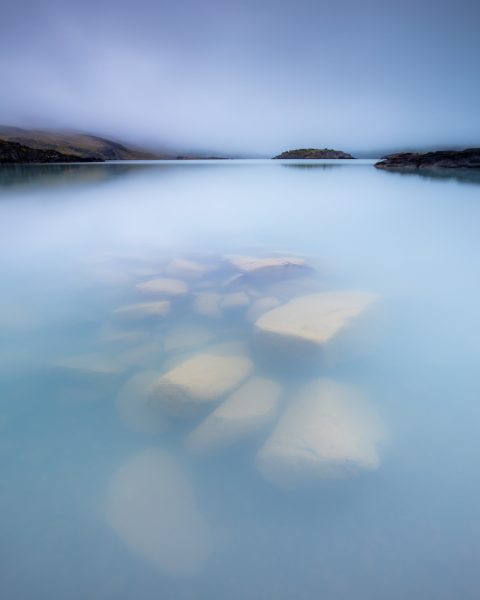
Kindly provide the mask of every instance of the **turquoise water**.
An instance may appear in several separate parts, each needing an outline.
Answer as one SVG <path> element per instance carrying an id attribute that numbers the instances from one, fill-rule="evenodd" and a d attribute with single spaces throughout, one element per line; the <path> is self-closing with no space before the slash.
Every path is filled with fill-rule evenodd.
<path id="1" fill-rule="evenodd" d="M 476 177 L 459 171 L 449 177 L 379 172 L 367 161 L 204 161 L 9 167 L 0 168 L 0 399 L 0 586 L 3 598 L 24 600 L 49 598 L 148 599 L 284 598 L 371 599 L 478 598 L 480 586 L 477 564 L 480 551 L 479 325 L 480 188 Z M 313 473 L 283 484 L 264 474 L 258 454 L 305 386 L 321 377 L 360 392 L 383 430 L 374 445 L 377 462 L 349 473 Z M 279 384 L 282 395 L 272 415 L 246 436 L 208 452 L 194 452 L 187 441 L 191 433 L 232 390 L 187 418 L 179 419 L 144 399 L 149 384 L 192 357 L 222 343 L 238 345 L 232 352 L 253 363 L 250 372 Z M 332 362 L 277 355 L 259 345 L 248 311 L 259 297 L 274 297 L 281 306 L 294 298 L 340 290 L 374 294 L 375 310 Z M 232 255 L 261 258 L 290 257 L 309 266 L 296 277 L 280 274 L 233 283 Z M 171 261 L 180 258 L 204 267 L 200 273 L 174 273 L 186 288 L 176 296 L 164 292 L 145 296 L 138 285 L 159 277 L 172 277 Z M 167 298 L 171 304 L 168 315 L 131 321 L 118 317 L 118 308 Z M 199 310 L 195 300 L 203 293 L 215 294 L 217 315 Z M 234 307 L 224 301 L 226 294 L 246 292 Z M 220 366 L 217 379 L 225 378 L 226 367 Z"/>

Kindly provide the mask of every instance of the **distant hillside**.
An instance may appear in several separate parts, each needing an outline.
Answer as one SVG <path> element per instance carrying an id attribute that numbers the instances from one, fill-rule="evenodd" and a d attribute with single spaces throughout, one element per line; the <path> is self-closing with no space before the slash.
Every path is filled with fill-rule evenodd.
<path id="1" fill-rule="evenodd" d="M 353 156 L 345 152 L 327 148 L 322 149 L 310 148 L 301 148 L 303 149 L 298 149 L 286 151 L 277 156 L 273 159 L 353 159 Z"/>
<path id="2" fill-rule="evenodd" d="M 64 163 L 94 161 L 101 161 L 104 159 L 93 157 L 83 157 L 76 155 L 62 153 L 55 150 L 32 148 L 16 142 L 0 140 L 0 164 L 19 164 L 42 163 Z"/>
<path id="3" fill-rule="evenodd" d="M 120 143 L 100 137 L 81 133 L 34 130 L 5 126 L 0 126 L 0 140 L 18 143 L 36 149 L 54 151 L 88 160 L 143 160 L 167 158 L 174 158 L 174 156 L 161 155 L 134 148 L 130 148 Z"/>

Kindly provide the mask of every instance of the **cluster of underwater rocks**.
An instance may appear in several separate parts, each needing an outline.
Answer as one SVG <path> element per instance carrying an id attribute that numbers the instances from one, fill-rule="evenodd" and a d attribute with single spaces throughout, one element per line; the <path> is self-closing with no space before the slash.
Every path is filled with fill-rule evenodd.
<path id="1" fill-rule="evenodd" d="M 376 409 L 361 389 L 331 376 L 328 371 L 366 346 L 375 322 L 379 300 L 373 293 L 354 290 L 329 290 L 312 265 L 304 257 L 285 255 L 249 256 L 233 255 L 214 257 L 176 257 L 159 265 L 135 268 L 136 278 L 129 295 L 134 301 L 112 308 L 110 321 L 103 329 L 98 342 L 106 351 L 57 359 L 52 366 L 79 383 L 88 381 L 94 389 L 105 384 L 115 398 L 115 407 L 124 426 L 146 437 L 146 447 L 117 468 L 107 488 L 106 521 L 132 549 L 164 571 L 181 576 L 199 571 L 214 549 L 212 529 L 186 469 L 176 454 L 162 446 L 162 434 L 178 428 L 178 450 L 200 460 L 244 446 L 259 477 L 281 489 L 322 481 L 353 477 L 379 468 L 384 426 Z"/>

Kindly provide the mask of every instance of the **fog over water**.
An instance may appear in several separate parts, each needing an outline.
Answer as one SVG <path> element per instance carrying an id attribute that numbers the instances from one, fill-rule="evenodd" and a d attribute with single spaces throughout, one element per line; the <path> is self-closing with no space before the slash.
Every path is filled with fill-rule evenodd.
<path id="1" fill-rule="evenodd" d="M 0 341 L 0 552 L 0 594 L 10 600 L 58 598 L 117 600 L 260 598 L 400 600 L 478 598 L 480 538 L 478 329 L 479 184 L 460 171 L 446 177 L 392 174 L 374 169 L 369 161 L 202 161 L 182 162 L 4 167 L 0 170 Z M 317 355 L 325 313 L 336 334 Z M 251 269 L 270 263 L 269 275 Z"/>
<path id="2" fill-rule="evenodd" d="M 272 0 L 232 2 L 181 0 L 177 2 L 89 0 L 84 2 L 27 0 L 20 5 L 11 2 L 3 7 L 0 28 L 0 74 L 2 85 L 0 120 L 7 124 L 74 128 L 155 146 L 270 156 L 290 147 L 336 147 L 370 157 L 389 150 L 437 146 L 478 146 L 480 130 L 477 102 L 480 89 L 478 71 L 480 7 L 474 0 L 407 1 L 393 4 L 374 0 L 341 2 Z"/>

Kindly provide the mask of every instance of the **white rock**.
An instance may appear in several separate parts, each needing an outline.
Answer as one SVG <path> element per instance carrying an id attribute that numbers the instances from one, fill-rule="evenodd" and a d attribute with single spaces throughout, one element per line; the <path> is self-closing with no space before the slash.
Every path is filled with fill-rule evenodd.
<path id="1" fill-rule="evenodd" d="M 159 378 L 161 374 L 157 371 L 145 371 L 131 377 L 122 387 L 117 395 L 115 403 L 120 417 L 125 424 L 132 430 L 136 432 L 150 434 L 156 434 L 165 430 L 167 426 L 164 416 L 150 404 L 148 403 L 147 392 L 149 385 L 154 381 Z"/>
<path id="2" fill-rule="evenodd" d="M 178 279 L 164 278 L 157 278 L 136 285 L 135 290 L 145 295 L 173 298 L 186 295 L 188 291 L 188 287 L 186 283 Z"/>
<path id="3" fill-rule="evenodd" d="M 139 303 L 125 306 L 115 309 L 113 313 L 116 318 L 128 321 L 135 321 L 154 318 L 165 318 L 170 312 L 171 303 L 167 300 L 163 300 L 155 302 Z"/>
<path id="4" fill-rule="evenodd" d="M 214 333 L 204 326 L 192 324 L 193 325 L 182 325 L 175 328 L 169 332 L 165 338 L 164 345 L 165 351 L 169 353 L 186 351 L 204 346 L 212 341 L 215 337 Z"/>
<path id="5" fill-rule="evenodd" d="M 271 257 L 233 256 L 232 256 L 228 258 L 231 266 L 249 278 L 270 280 L 268 279 L 274 279 L 300 275 L 305 273 L 310 269 L 303 258 L 289 256 Z"/>
<path id="6" fill-rule="evenodd" d="M 194 295 L 194 299 L 192 308 L 193 312 L 199 315 L 214 318 L 222 317 L 222 312 L 220 308 L 220 301 L 222 297 L 220 294 L 212 292 L 199 292 Z"/>
<path id="7" fill-rule="evenodd" d="M 166 268 L 166 274 L 173 277 L 178 277 L 193 280 L 199 279 L 213 270 L 213 266 L 181 258 L 176 258 L 169 262 Z"/>
<path id="8" fill-rule="evenodd" d="M 249 376 L 254 366 L 248 357 L 209 349 L 186 360 L 166 373 L 150 386 L 149 395 L 150 402 L 172 416 L 183 417 L 195 416 L 201 411 L 212 407 L 217 401 L 240 385 Z"/>
<path id="9" fill-rule="evenodd" d="M 326 348 L 342 334 L 350 329 L 353 323 L 374 304 L 376 298 L 373 294 L 360 292 L 345 292 L 341 291 L 311 294 L 297 298 L 272 310 L 265 313 L 256 321 L 255 328 L 258 341 L 270 348 L 292 356 L 300 357 Z"/>
<path id="10" fill-rule="evenodd" d="M 280 301 L 276 298 L 271 296 L 265 296 L 267 297 L 262 297 L 256 300 L 249 309 L 246 315 L 247 321 L 251 322 L 255 322 L 262 315 L 268 311 L 273 309 L 280 305 Z"/>
<path id="11" fill-rule="evenodd" d="M 274 381 L 258 377 L 252 377 L 225 400 L 194 430 L 187 437 L 186 444 L 189 449 L 196 452 L 203 452 L 229 446 L 258 431 L 274 418 L 281 395 L 282 389 L 280 385 Z"/>
<path id="12" fill-rule="evenodd" d="M 227 294 L 223 296 L 220 302 L 220 309 L 223 311 L 235 311 L 243 309 L 250 305 L 250 297 L 243 291 L 239 291 L 241 292 L 236 292 Z"/>
<path id="13" fill-rule="evenodd" d="M 124 370 L 124 366 L 118 361 L 109 356 L 98 354 L 83 354 L 79 355 L 59 358 L 53 362 L 51 366 L 56 369 L 68 372 L 80 376 L 85 377 L 85 379 L 94 378 L 109 378 L 120 375 Z"/>
<path id="14" fill-rule="evenodd" d="M 379 467 L 380 461 L 377 447 L 383 436 L 383 427 L 378 416 L 365 400 L 354 388 L 326 379 L 319 379 L 309 384 L 294 397 L 272 433 L 259 452 L 256 460 L 257 466 L 266 479 L 281 485 L 289 485 L 310 480 L 345 477 L 367 470 L 373 470 Z"/>
<path id="15" fill-rule="evenodd" d="M 109 525 L 131 549 L 160 569 L 171 575 L 182 577 L 191 575 L 201 570 L 212 551 L 212 538 L 209 526 L 199 508 L 190 484 L 180 466 L 173 457 L 160 448 L 151 448 L 133 456 L 115 472 L 109 484 L 106 501 L 106 518 Z"/>

